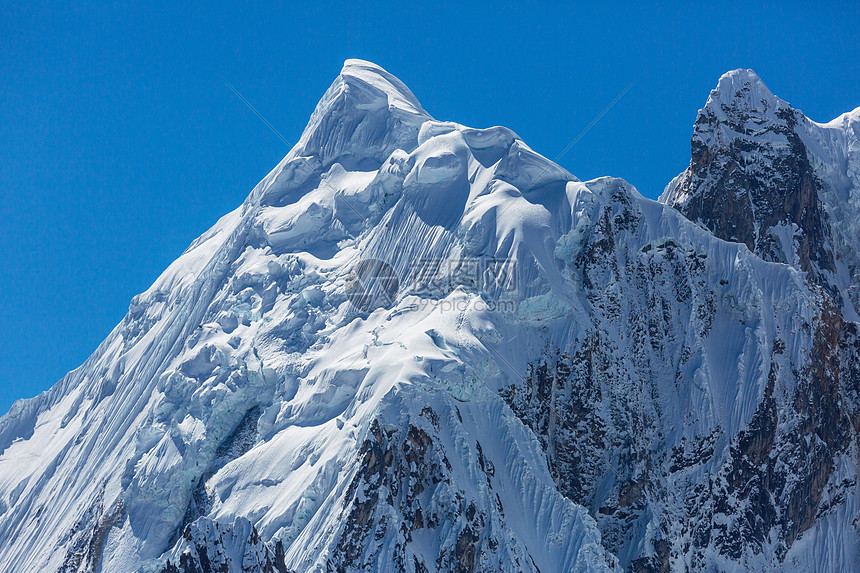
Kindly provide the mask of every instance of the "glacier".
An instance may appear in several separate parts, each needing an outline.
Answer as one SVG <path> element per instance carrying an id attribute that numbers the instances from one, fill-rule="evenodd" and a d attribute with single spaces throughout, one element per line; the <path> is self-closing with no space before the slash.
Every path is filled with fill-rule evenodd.
<path id="1" fill-rule="evenodd" d="M 128 314 L 87 361 L 39 397 L 16 402 L 0 424 L 0 570 L 53 572 L 524 571 L 860 571 L 857 474 L 860 422 L 860 337 L 858 333 L 860 108 L 825 125 L 813 122 L 770 93 L 753 71 L 739 70 L 724 75 L 695 122 L 691 165 L 653 202 L 622 179 L 606 177 L 584 182 L 534 151 L 507 128 L 476 129 L 431 118 L 405 84 L 375 64 L 350 59 L 318 104 L 298 143 L 238 207 L 195 241 L 148 289 L 131 301 Z M 355 286 L 381 267 L 388 273 L 370 298 L 355 296 Z M 498 280 L 497 262 L 516 272 L 512 280 Z"/>

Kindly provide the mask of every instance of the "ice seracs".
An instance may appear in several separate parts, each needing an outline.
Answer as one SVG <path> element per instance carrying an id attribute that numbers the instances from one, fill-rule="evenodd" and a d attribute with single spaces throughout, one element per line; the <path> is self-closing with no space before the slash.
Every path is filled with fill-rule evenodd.
<path id="1" fill-rule="evenodd" d="M 860 372 L 858 327 L 846 310 L 857 252 L 849 222 L 857 172 L 855 115 L 818 128 L 776 97 L 748 70 L 725 75 L 697 120 L 691 167 L 669 186 L 661 204 L 644 198 L 627 182 L 609 177 L 583 182 L 534 151 L 507 128 L 476 129 L 431 118 L 401 81 L 374 64 L 351 59 L 320 101 L 297 145 L 236 209 L 198 239 L 150 288 L 132 301 L 128 315 L 85 364 L 39 398 L 17 403 L 0 423 L 0 568 L 6 571 L 181 572 L 216 568 L 227 571 L 470 571 L 851 570 L 858 557 L 856 460 Z M 367 260 L 381 262 L 398 278 L 395 295 L 355 305 L 356 269 Z M 846 222 L 830 234 L 823 225 L 827 218 Z"/>

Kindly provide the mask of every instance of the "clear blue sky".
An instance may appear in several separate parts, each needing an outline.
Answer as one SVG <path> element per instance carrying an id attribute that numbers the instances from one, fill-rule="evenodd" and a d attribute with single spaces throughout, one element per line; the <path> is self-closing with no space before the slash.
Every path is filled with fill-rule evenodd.
<path id="1" fill-rule="evenodd" d="M 632 80 L 637 84 L 560 162 L 581 179 L 612 174 L 626 179 L 651 198 L 689 162 L 689 143 L 694 116 L 723 72 L 743 66 L 755 69 L 772 91 L 821 122 L 860 105 L 860 9 L 855 2 L 807 3 L 701 2 L 695 7 L 639 7 L 609 2 L 567 3 L 546 7 L 464 3 L 450 10 L 415 2 L 300 4 L 274 9 L 215 2 L 207 8 L 152 7 L 149 2 L 77 3 L 63 8 L 40 2 L 3 2 L 0 6 L 0 331 L 0 411 L 5 412 L 15 398 L 34 396 L 84 361 L 126 312 L 131 297 L 147 288 L 163 269 L 220 216 L 234 208 L 288 150 L 224 85 L 227 79 L 291 142 L 295 142 L 315 104 L 350 56 L 371 60 L 403 79 L 433 116 L 477 127 L 508 125 L 540 152 L 553 158 Z"/>

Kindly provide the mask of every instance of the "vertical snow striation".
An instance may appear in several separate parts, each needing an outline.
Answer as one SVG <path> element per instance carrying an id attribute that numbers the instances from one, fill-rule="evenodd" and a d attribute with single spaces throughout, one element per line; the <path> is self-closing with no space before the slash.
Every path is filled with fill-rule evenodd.
<path id="1" fill-rule="evenodd" d="M 3 571 L 124 572 L 521 571 L 852 570 L 858 557 L 856 465 L 860 419 L 860 346 L 856 316 L 858 173 L 857 112 L 817 125 L 771 94 L 754 72 L 739 70 L 723 77 L 696 121 L 691 167 L 669 185 L 660 203 L 645 199 L 626 182 L 609 177 L 583 182 L 532 150 L 506 128 L 475 129 L 432 119 L 402 82 L 373 63 L 350 59 L 317 106 L 299 142 L 241 205 L 193 243 L 129 309 L 129 313 L 87 362 L 39 398 L 18 402 L 0 422 L 0 567 Z M 363 293 L 366 269 L 387 269 L 381 288 Z"/>

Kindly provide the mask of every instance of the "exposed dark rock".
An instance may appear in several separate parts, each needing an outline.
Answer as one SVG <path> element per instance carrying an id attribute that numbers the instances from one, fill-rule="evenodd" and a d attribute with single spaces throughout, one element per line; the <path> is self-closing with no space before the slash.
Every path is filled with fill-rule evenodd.
<path id="1" fill-rule="evenodd" d="M 634 526 L 652 512 L 657 537 L 632 555 L 626 566 L 632 571 L 666 571 L 685 563 L 705 565 L 704 551 L 715 549 L 731 561 L 742 563 L 747 556 L 773 551 L 779 560 L 821 513 L 826 491 L 831 500 L 851 485 L 831 484 L 835 460 L 855 443 L 860 420 L 860 344 L 857 325 L 843 321 L 829 285 L 808 284 L 817 294 L 819 313 L 812 325 L 813 345 L 804 363 L 785 361 L 785 343 L 778 338 L 773 343 L 766 389 L 748 425 L 733 437 L 719 427 L 691 438 L 683 438 L 662 455 L 663 425 L 657 386 L 673 379 L 683 384 L 683 366 L 696 357 L 698 342 L 706 340 L 717 312 L 718 295 L 710 286 L 708 257 L 672 240 L 654 241 L 638 250 L 638 258 L 624 257 L 626 239 L 637 232 L 639 216 L 627 202 L 615 200 L 601 213 L 573 268 L 581 277 L 594 319 L 585 336 L 535 362 L 525 382 L 502 389 L 501 396 L 542 441 L 550 469 L 562 494 L 589 508 L 600 527 L 606 547 L 619 554 L 639 534 Z M 802 206 L 789 196 L 779 204 L 783 214 L 765 221 L 789 220 L 809 231 L 810 244 L 827 245 L 824 223 L 812 202 Z M 786 194 L 812 201 L 814 181 L 806 158 L 781 163 Z M 810 272 L 830 268 L 829 250 L 801 246 L 800 259 Z M 696 156 L 697 168 L 710 169 L 718 159 L 715 149 L 699 148 Z M 681 515 L 659 515 L 676 495 L 684 498 Z M 743 213 L 726 214 L 724 207 L 712 207 L 713 214 L 743 221 Z M 794 388 L 789 400 L 777 403 L 776 388 Z M 718 471 L 713 476 L 697 474 L 697 468 L 716 464 Z M 763 243 L 752 237 L 751 247 L 765 254 Z M 729 228 L 710 220 L 728 239 Z M 737 196 L 732 190 L 722 189 L 718 194 Z M 790 155 L 803 151 L 789 146 Z M 782 115 L 787 127 L 792 117 Z"/>
<path id="2" fill-rule="evenodd" d="M 81 571 L 97 571 L 108 532 L 124 518 L 125 514 L 122 502 L 118 500 L 106 513 L 104 509 L 103 489 L 88 510 L 79 520 L 68 534 L 72 540 L 64 561 L 59 569 L 60 573 L 77 573 Z"/>
<path id="3" fill-rule="evenodd" d="M 383 543 L 393 544 L 397 551 L 389 565 L 393 571 L 454 571 L 464 573 L 496 569 L 511 561 L 522 571 L 537 571 L 529 555 L 523 562 L 502 536 L 504 510 L 498 495 L 493 495 L 489 506 L 480 501 L 452 475 L 454 470 L 437 435 L 439 428 L 439 413 L 424 407 L 419 419 L 397 428 L 374 421 L 367 438 L 361 447 L 359 468 L 347 491 L 343 526 L 326 567 L 332 571 L 373 570 Z M 486 458 L 479 443 L 475 443 L 474 455 L 488 487 L 492 491 L 495 468 Z M 440 540 L 435 554 L 428 554 L 426 546 L 414 543 L 417 535 Z M 455 409 L 450 415 L 458 416 Z"/>
<path id="4" fill-rule="evenodd" d="M 748 73 L 738 75 L 735 81 L 743 84 L 731 95 L 715 92 L 696 120 L 691 145 L 691 162 L 689 168 L 668 188 L 666 200 L 690 219 L 703 225 L 722 239 L 742 243 L 765 260 L 795 265 L 821 284 L 828 283 L 823 271 L 835 271 L 828 216 L 820 200 L 823 185 L 810 163 L 808 151 L 797 130 L 798 124 L 809 121 L 801 113 L 769 93 L 757 77 Z M 792 238 L 792 244 L 785 245 L 780 241 L 788 233 Z M 750 99 L 751 93 L 760 93 L 761 100 L 755 101 Z M 724 132 L 732 133 L 732 137 L 723 137 Z M 788 231 L 778 231 L 778 227 L 787 227 Z"/>
<path id="5" fill-rule="evenodd" d="M 198 518 L 207 514 L 211 506 L 210 496 L 206 489 L 206 482 L 219 470 L 231 461 L 239 457 L 251 449 L 256 439 L 257 424 L 262 412 L 259 406 L 254 406 L 248 410 L 231 433 L 226 436 L 216 450 L 214 458 L 208 469 L 200 476 L 192 493 L 183 519 L 168 543 L 168 547 L 172 547 L 176 542 L 179 536 L 183 532 Z"/>
<path id="6" fill-rule="evenodd" d="M 285 552 L 282 544 L 279 540 L 269 544 L 262 542 L 256 529 L 247 522 L 236 521 L 231 525 L 220 524 L 204 518 L 186 528 L 180 540 L 180 550 L 174 549 L 173 554 L 179 554 L 177 559 L 167 559 L 159 573 L 294 573 L 285 566 Z"/>

